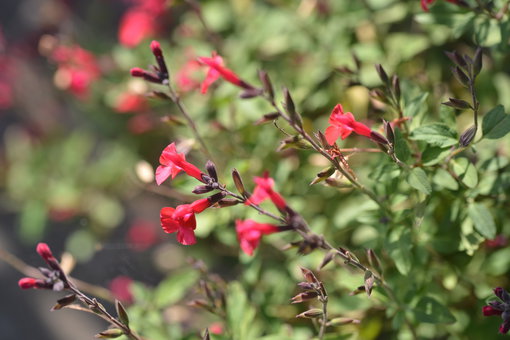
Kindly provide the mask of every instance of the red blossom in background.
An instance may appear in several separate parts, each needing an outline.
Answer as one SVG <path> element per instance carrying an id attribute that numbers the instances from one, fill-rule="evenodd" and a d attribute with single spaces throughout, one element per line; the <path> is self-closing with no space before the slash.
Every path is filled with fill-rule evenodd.
<path id="1" fill-rule="evenodd" d="M 259 244 L 262 236 L 274 233 L 279 231 L 279 228 L 275 225 L 263 223 L 259 223 L 253 220 L 249 219 L 247 220 L 236 220 L 236 230 L 241 249 L 247 254 L 251 256 Z"/>
<path id="2" fill-rule="evenodd" d="M 429 6 L 436 0 L 421 0 L 421 6 L 423 10 L 428 12 L 429 10 Z M 445 0 L 448 2 L 455 4 L 459 4 L 461 2 L 458 0 Z"/>
<path id="3" fill-rule="evenodd" d="M 263 177 L 255 177 L 254 180 L 256 186 L 253 193 L 245 203 L 246 205 L 253 204 L 259 205 L 263 201 L 270 198 L 273 203 L 278 209 L 283 210 L 288 206 L 282 196 L 277 192 L 273 190 L 274 183 L 273 179 L 269 177 L 269 173 L 267 171 L 263 173 Z"/>
<path id="4" fill-rule="evenodd" d="M 165 13 L 167 0 L 135 0 L 131 2 L 134 4 L 125 13 L 121 19 L 118 32 L 118 39 L 121 44 L 127 47 L 134 47 L 136 46 L 145 39 L 153 36 L 160 31 L 159 23 L 158 22 Z"/>
<path id="5" fill-rule="evenodd" d="M 504 235 L 500 234 L 493 239 L 485 241 L 485 245 L 488 249 L 489 248 L 495 249 L 504 247 L 508 244 L 508 240 Z"/>
<path id="6" fill-rule="evenodd" d="M 126 242 L 132 246 L 136 251 L 141 251 L 145 250 L 153 245 L 158 241 L 158 237 L 156 233 L 156 226 L 152 223 L 148 221 L 140 220 L 136 220 L 130 227 L 128 232 L 126 236 Z"/>
<path id="7" fill-rule="evenodd" d="M 177 238 L 178 242 L 184 245 L 191 245 L 196 243 L 196 238 L 194 232 L 196 228 L 196 221 L 195 214 L 199 213 L 212 205 L 213 201 L 207 198 L 200 199 L 190 204 L 180 205 L 175 208 L 167 207 L 162 208 L 160 214 L 161 226 L 166 233 L 172 233 L 177 232 Z"/>
<path id="8" fill-rule="evenodd" d="M 365 136 L 370 138 L 372 133 L 371 129 L 367 126 L 361 123 L 356 121 L 352 113 L 350 112 L 344 112 L 341 104 L 337 104 L 333 110 L 330 116 L 329 121 L 330 126 L 325 130 L 325 135 L 327 142 L 331 145 L 333 145 L 339 137 L 343 139 L 347 138 L 352 132 L 356 132 L 357 134 Z"/>
<path id="9" fill-rule="evenodd" d="M 172 143 L 163 150 L 159 160 L 161 165 L 156 169 L 156 181 L 159 186 L 162 183 L 169 177 L 175 178 L 175 177 L 180 171 L 184 171 L 189 175 L 201 181 L 202 181 L 202 173 L 197 167 L 190 163 L 186 161 L 184 154 L 178 154 L 176 148 L 175 143 Z"/>
<path id="10" fill-rule="evenodd" d="M 6 42 L 2 31 L 2 27 L 0 25 L 0 110 L 7 109 L 11 107 L 13 103 L 13 91 L 12 87 L 10 74 L 13 68 L 6 52 Z"/>
<path id="11" fill-rule="evenodd" d="M 144 111 L 148 109 L 148 104 L 146 96 L 134 93 L 126 92 L 120 95 L 117 99 L 114 109 L 116 112 L 120 113 L 137 112 Z"/>
<path id="12" fill-rule="evenodd" d="M 225 67 L 222 57 L 213 52 L 211 57 L 201 57 L 197 58 L 198 62 L 209 67 L 206 77 L 202 83 L 201 87 L 201 91 L 204 95 L 211 84 L 221 77 L 225 80 L 239 87 L 246 89 L 253 89 L 253 87 L 242 80 L 231 70 Z"/>
<path id="13" fill-rule="evenodd" d="M 197 72 L 201 68 L 201 64 L 194 58 L 190 58 L 176 73 L 175 78 L 176 84 L 180 91 L 185 92 L 189 92 L 200 87 L 200 82 L 193 78 L 193 74 Z"/>
<path id="14" fill-rule="evenodd" d="M 116 299 L 124 303 L 128 303 L 129 304 L 133 302 L 133 296 L 131 291 L 131 287 L 133 280 L 126 276 L 118 276 L 112 280 L 109 285 L 109 289 L 115 298 Z"/>
<path id="15" fill-rule="evenodd" d="M 91 84 L 99 78 L 101 74 L 96 58 L 93 54 L 77 45 L 71 46 L 66 46 L 60 45 L 55 48 L 49 58 L 58 64 L 58 68 L 55 77 L 56 86 L 64 90 L 68 90 L 80 99 L 86 99 L 89 93 Z"/>

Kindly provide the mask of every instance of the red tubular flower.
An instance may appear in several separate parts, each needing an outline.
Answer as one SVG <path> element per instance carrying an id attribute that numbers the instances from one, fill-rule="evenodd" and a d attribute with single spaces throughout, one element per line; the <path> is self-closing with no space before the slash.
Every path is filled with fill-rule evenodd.
<path id="1" fill-rule="evenodd" d="M 177 238 L 178 242 L 184 245 L 191 245 L 196 243 L 196 238 L 194 232 L 196 228 L 196 221 L 195 214 L 201 212 L 213 204 L 207 197 L 196 201 L 190 204 L 180 205 L 175 208 L 168 207 L 162 208 L 160 213 L 161 225 L 163 229 L 166 233 L 172 233 L 177 232 Z"/>
<path id="2" fill-rule="evenodd" d="M 277 226 L 270 224 L 259 223 L 250 219 L 246 220 L 236 220 L 236 230 L 241 249 L 247 254 L 251 256 L 259 244 L 262 236 L 274 233 L 279 231 L 279 228 Z"/>
<path id="3" fill-rule="evenodd" d="M 500 287 L 496 287 L 494 290 L 494 294 L 500 299 L 488 302 L 488 306 L 484 306 L 482 309 L 483 316 L 490 316 L 497 315 L 502 317 L 503 321 L 499 328 L 499 333 L 506 334 L 510 329 L 510 294 L 504 289 Z"/>
<path id="4" fill-rule="evenodd" d="M 367 126 L 361 123 L 356 121 L 352 113 L 348 112 L 344 112 L 341 104 L 337 104 L 333 110 L 330 116 L 329 121 L 330 126 L 325 130 L 325 135 L 327 142 L 332 146 L 338 138 L 344 139 L 348 137 L 353 131 L 360 135 L 362 135 L 370 138 L 372 133 L 371 129 Z"/>
<path id="5" fill-rule="evenodd" d="M 239 87 L 246 89 L 253 89 L 253 87 L 242 80 L 231 70 L 225 67 L 224 66 L 223 58 L 215 53 L 214 51 L 211 57 L 201 57 L 197 58 L 198 62 L 209 67 L 206 77 L 202 83 L 201 89 L 201 93 L 205 94 L 211 84 L 221 77 L 227 81 Z"/>
<path id="6" fill-rule="evenodd" d="M 46 243 L 38 243 L 37 247 L 36 248 L 37 253 L 46 261 L 55 260 L 55 259 L 49 247 Z"/>
<path id="7" fill-rule="evenodd" d="M 172 180 L 181 170 L 202 182 L 202 173 L 197 167 L 192 164 L 187 162 L 185 158 L 184 154 L 178 154 L 174 143 L 172 143 L 163 150 L 159 160 L 161 164 L 156 170 L 156 181 L 159 186 L 164 181 L 170 176 L 172 176 Z"/>
<path id="8" fill-rule="evenodd" d="M 246 205 L 253 204 L 259 205 L 263 201 L 269 198 L 278 209 L 283 210 L 287 207 L 287 205 L 283 197 L 277 192 L 273 190 L 274 183 L 273 179 L 269 177 L 269 173 L 267 171 L 263 173 L 263 177 L 255 177 L 254 181 L 256 184 L 255 190 L 248 200 L 245 203 Z"/>

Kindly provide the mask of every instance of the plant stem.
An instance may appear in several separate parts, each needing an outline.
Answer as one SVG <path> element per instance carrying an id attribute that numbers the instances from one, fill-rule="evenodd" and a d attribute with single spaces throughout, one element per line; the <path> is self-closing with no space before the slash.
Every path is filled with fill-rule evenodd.
<path id="1" fill-rule="evenodd" d="M 194 135 L 194 136 L 199 143 L 204 153 L 209 160 L 213 160 L 211 155 L 203 139 L 197 129 L 196 125 L 182 102 L 180 97 L 173 89 L 169 81 L 168 86 L 169 96 L 173 103 L 174 102 L 186 120 Z"/>

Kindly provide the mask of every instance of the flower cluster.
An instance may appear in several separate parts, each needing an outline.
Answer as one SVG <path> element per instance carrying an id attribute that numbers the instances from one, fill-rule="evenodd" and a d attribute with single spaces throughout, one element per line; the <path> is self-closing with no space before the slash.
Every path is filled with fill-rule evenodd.
<path id="1" fill-rule="evenodd" d="M 37 279 L 30 277 L 26 277 L 19 280 L 18 284 L 21 289 L 51 289 L 57 291 L 61 291 L 69 286 L 67 279 L 58 261 L 53 255 L 51 250 L 46 243 L 39 243 L 36 248 L 37 253 L 41 256 L 48 266 L 48 268 L 38 268 L 45 277 L 44 279 Z"/>
<path id="2" fill-rule="evenodd" d="M 269 173 L 264 171 L 263 177 L 255 177 L 254 181 L 256 185 L 255 189 L 253 193 L 245 203 L 246 205 L 253 204 L 257 205 L 266 199 L 270 199 L 273 203 L 279 210 L 284 211 L 287 206 L 286 202 L 281 195 L 277 192 L 273 190 L 274 183 L 273 179 L 269 177 Z"/>
<path id="3" fill-rule="evenodd" d="M 91 84 L 99 78 L 101 73 L 95 56 L 90 52 L 77 45 L 70 46 L 58 45 L 53 51 L 50 56 L 51 60 L 57 63 L 57 71 L 54 78 L 57 87 L 69 91 L 80 99 L 86 99 L 90 91 Z"/>
<path id="4" fill-rule="evenodd" d="M 158 65 L 159 66 L 151 66 L 152 70 L 146 70 L 136 67 L 131 69 L 130 72 L 133 77 L 138 77 L 142 78 L 147 81 L 160 84 L 168 84 L 169 75 L 168 71 L 162 51 L 160 43 L 156 41 L 152 41 L 150 47 Z"/>
<path id="5" fill-rule="evenodd" d="M 484 316 L 488 316 L 499 315 L 504 320 L 499 329 L 499 333 L 506 334 L 510 329 L 510 294 L 504 289 L 500 287 L 494 288 L 494 293 L 501 301 L 490 301 L 487 306 L 483 306 L 482 311 Z"/>

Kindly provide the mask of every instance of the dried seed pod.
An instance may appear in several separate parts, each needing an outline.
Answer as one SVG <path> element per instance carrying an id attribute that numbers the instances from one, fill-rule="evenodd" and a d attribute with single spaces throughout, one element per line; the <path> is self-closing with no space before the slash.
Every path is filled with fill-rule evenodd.
<path id="1" fill-rule="evenodd" d="M 453 98 L 449 98 L 449 101 L 441 104 L 452 107 L 459 110 L 468 109 L 468 108 L 472 109 L 472 106 L 466 101 L 459 99 Z"/>
<path id="2" fill-rule="evenodd" d="M 462 133 L 459 139 L 459 146 L 462 147 L 466 147 L 471 143 L 475 136 L 477 131 L 477 127 L 474 125 L 473 125 Z"/>
<path id="3" fill-rule="evenodd" d="M 481 70 L 483 65 L 482 62 L 482 51 L 481 47 L 478 47 L 476 51 L 473 59 L 472 70 L 473 77 L 475 77 L 479 74 Z"/>
<path id="4" fill-rule="evenodd" d="M 206 163 L 206 169 L 209 175 L 214 181 L 214 182 L 218 182 L 218 178 L 216 168 L 214 163 L 210 160 L 209 159 Z"/>
<path id="5" fill-rule="evenodd" d="M 258 72 L 259 78 L 263 86 L 264 90 L 267 94 L 271 100 L 274 100 L 274 91 L 272 83 L 266 71 L 261 70 Z"/>
<path id="6" fill-rule="evenodd" d="M 467 87 L 469 87 L 470 81 L 469 77 L 458 67 L 453 67 L 455 68 L 451 68 L 451 70 L 456 79 L 464 86 Z"/>

